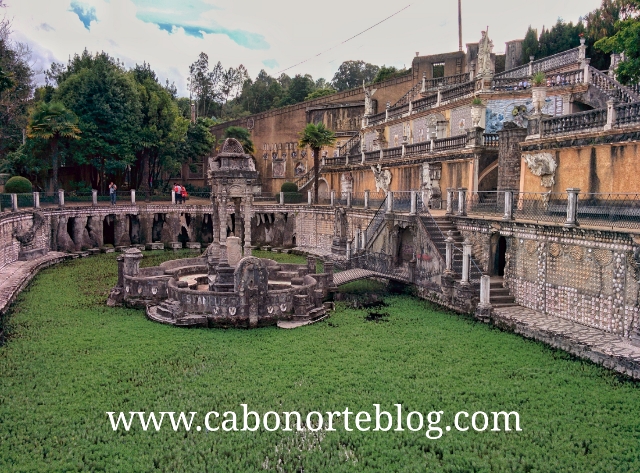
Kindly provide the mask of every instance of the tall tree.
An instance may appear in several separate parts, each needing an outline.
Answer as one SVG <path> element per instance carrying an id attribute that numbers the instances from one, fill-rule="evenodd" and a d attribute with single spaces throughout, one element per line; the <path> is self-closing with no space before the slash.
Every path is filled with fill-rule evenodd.
<path id="1" fill-rule="evenodd" d="M 249 130 L 245 128 L 237 126 L 231 126 L 226 129 L 224 133 L 224 139 L 233 138 L 238 140 L 242 144 L 244 152 L 248 154 L 253 154 L 255 150 L 254 149 L 254 145 L 251 139 L 251 134 Z"/>
<path id="2" fill-rule="evenodd" d="M 380 68 L 378 66 L 359 60 L 350 60 L 342 63 L 335 74 L 332 81 L 332 85 L 337 91 L 342 91 L 362 86 L 363 81 L 367 83 L 371 83 L 377 75 Z"/>
<path id="3" fill-rule="evenodd" d="M 128 167 L 135 165 L 136 153 L 140 140 L 140 128 L 142 121 L 140 98 L 136 82 L 132 75 L 127 73 L 121 63 L 104 52 L 92 55 L 85 50 L 82 55 L 76 55 L 69 63 L 64 72 L 57 78 L 58 86 L 53 98 L 60 101 L 78 116 L 83 139 L 80 146 L 76 141 L 69 144 L 69 152 L 74 162 L 80 165 L 88 165 L 91 175 L 92 186 L 105 192 L 107 176 L 119 181 Z"/>
<path id="4" fill-rule="evenodd" d="M 57 191 L 59 186 L 58 177 L 58 169 L 59 165 L 58 156 L 58 146 L 61 139 L 74 140 L 80 139 L 81 130 L 78 126 L 78 119 L 74 113 L 65 108 L 63 104 L 59 102 L 52 102 L 48 103 L 40 103 L 33 113 L 27 131 L 28 138 L 40 139 L 48 141 L 50 146 L 53 177 L 53 182 L 54 190 Z"/>
<path id="5" fill-rule="evenodd" d="M 613 36 L 616 32 L 616 26 L 618 22 L 633 18 L 638 12 L 638 7 L 634 0 L 603 0 L 600 7 L 588 13 L 584 18 L 586 25 L 585 35 L 587 42 L 587 55 L 591 60 L 590 65 L 598 69 L 603 70 L 608 68 L 610 64 L 610 55 L 595 46 L 598 41 Z"/>
<path id="6" fill-rule="evenodd" d="M 318 203 L 318 181 L 320 172 L 319 159 L 320 151 L 323 146 L 329 146 L 334 144 L 336 140 L 335 135 L 331 130 L 327 129 L 323 123 L 313 124 L 315 123 L 309 123 L 299 135 L 299 146 L 302 148 L 309 146 L 313 151 L 314 167 L 315 171 L 314 176 L 314 202 Z"/>
<path id="7" fill-rule="evenodd" d="M 616 72 L 618 79 L 624 84 L 636 84 L 640 83 L 640 20 L 638 16 L 632 16 L 616 23 L 615 27 L 616 31 L 611 37 L 605 38 L 597 42 L 595 46 L 606 53 L 624 53 L 625 60 L 618 65 Z M 636 9 L 640 9 L 640 0 L 633 0 L 632 4 Z"/>
<path id="8" fill-rule="evenodd" d="M 530 62 L 530 56 L 535 58 L 538 53 L 539 47 L 539 43 L 538 39 L 537 30 L 533 29 L 530 25 L 524 38 L 522 45 L 522 64 L 526 64 Z"/>

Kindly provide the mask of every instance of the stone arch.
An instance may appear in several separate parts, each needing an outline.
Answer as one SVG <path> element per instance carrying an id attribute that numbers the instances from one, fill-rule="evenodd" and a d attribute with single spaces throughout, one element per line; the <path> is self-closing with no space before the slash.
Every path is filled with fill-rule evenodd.
<path id="1" fill-rule="evenodd" d="M 330 187 L 326 179 L 324 178 L 319 178 L 318 181 L 318 195 L 329 196 L 330 194 Z"/>

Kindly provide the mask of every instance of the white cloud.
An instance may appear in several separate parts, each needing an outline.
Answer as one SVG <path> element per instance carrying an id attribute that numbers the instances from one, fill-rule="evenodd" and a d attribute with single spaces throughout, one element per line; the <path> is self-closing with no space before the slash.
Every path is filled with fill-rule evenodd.
<path id="1" fill-rule="evenodd" d="M 188 67 L 202 50 L 208 54 L 211 62 L 221 61 L 225 67 L 244 64 L 254 78 L 266 64 L 280 66 L 266 70 L 273 74 L 306 59 L 304 64 L 289 70 L 288 74 L 307 73 L 330 80 L 341 62 L 350 59 L 360 59 L 380 65 L 409 66 L 416 51 L 423 55 L 457 50 L 457 2 L 427 2 L 415 3 L 401 13 L 362 35 L 342 45 L 342 41 L 380 21 L 406 5 L 372 0 L 325 0 L 321 5 L 295 0 L 190 0 L 200 5 L 197 16 L 187 17 L 183 10 L 182 17 L 197 26 L 210 26 L 230 32 L 241 30 L 264 38 L 269 48 L 263 50 L 249 49 L 230 38 L 228 34 L 204 34 L 203 38 L 195 38 L 176 27 L 171 34 L 154 24 L 140 20 L 140 8 L 131 0 L 82 0 L 83 4 L 95 8 L 95 19 L 87 30 L 76 14 L 70 11 L 71 0 L 7 0 L 7 15 L 12 19 L 16 38 L 28 41 L 44 68 L 52 60 L 63 61 L 86 48 L 91 51 L 106 51 L 132 67 L 136 63 L 149 62 L 162 80 L 175 81 L 181 94 L 185 94 Z M 481 30 L 488 26 L 497 51 L 503 51 L 505 41 L 523 37 L 529 24 L 540 29 L 543 25 L 550 26 L 560 17 L 572 22 L 600 5 L 601 0 L 579 0 L 522 2 L 510 0 L 486 0 L 482 2 L 463 0 L 463 39 L 465 43 L 478 41 Z M 153 8 L 163 11 L 185 7 L 185 2 L 166 0 L 160 4 L 146 0 L 134 0 L 148 11 Z M 318 53 L 336 45 L 341 45 L 317 57 Z"/>

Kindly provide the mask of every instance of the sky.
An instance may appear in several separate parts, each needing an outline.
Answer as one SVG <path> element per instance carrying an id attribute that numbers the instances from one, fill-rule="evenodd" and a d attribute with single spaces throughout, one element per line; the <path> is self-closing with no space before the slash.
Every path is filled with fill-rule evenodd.
<path id="1" fill-rule="evenodd" d="M 285 71 L 288 75 L 311 74 L 315 80 L 321 77 L 330 80 L 342 62 L 348 60 L 362 60 L 378 65 L 409 67 L 415 54 L 426 55 L 458 50 L 457 0 L 402 0 L 394 2 L 373 0 L 325 0 L 318 2 L 302 0 L 5 0 L 4 15 L 12 21 L 12 39 L 29 44 L 32 50 L 32 67 L 38 72 L 37 81 L 43 82 L 42 72 L 53 62 L 67 62 L 69 57 L 86 49 L 92 52 L 105 51 L 131 67 L 147 61 L 163 82 L 167 79 L 176 84 L 180 95 L 186 96 L 188 69 L 202 51 L 207 53 L 211 65 L 220 60 L 225 68 L 244 64 L 253 79 L 261 69 L 274 76 L 293 65 L 306 61 Z M 601 4 L 601 0 L 539 0 L 528 2 L 520 0 L 462 0 L 463 43 L 478 42 L 481 31 L 489 27 L 489 35 L 495 44 L 494 52 L 504 52 L 506 41 L 523 38 L 528 26 L 540 29 L 555 23 L 558 18 L 574 22 Z M 386 19 L 381 23 L 347 42 L 349 38 Z"/>

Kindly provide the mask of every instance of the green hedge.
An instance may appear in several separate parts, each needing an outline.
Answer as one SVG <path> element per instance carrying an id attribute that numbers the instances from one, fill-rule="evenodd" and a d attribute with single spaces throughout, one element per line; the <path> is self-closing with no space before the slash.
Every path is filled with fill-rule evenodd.
<path id="1" fill-rule="evenodd" d="M 281 192 L 289 193 L 298 192 L 298 188 L 296 184 L 291 182 L 286 182 L 282 184 L 281 188 Z"/>
<path id="2" fill-rule="evenodd" d="M 32 192 L 32 183 L 27 179 L 23 177 L 19 176 L 14 176 L 7 181 L 5 185 L 5 193 L 14 193 L 19 194 L 28 193 Z"/>

